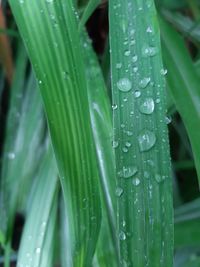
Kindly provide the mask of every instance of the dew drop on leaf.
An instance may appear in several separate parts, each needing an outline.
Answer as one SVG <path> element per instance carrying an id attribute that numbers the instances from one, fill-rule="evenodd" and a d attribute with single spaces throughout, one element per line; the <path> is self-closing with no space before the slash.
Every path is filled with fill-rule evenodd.
<path id="1" fill-rule="evenodd" d="M 131 81 L 127 78 L 123 78 L 121 79 L 117 82 L 117 86 L 119 90 L 123 92 L 127 92 L 131 90 L 132 86 L 132 85 Z"/>
<path id="2" fill-rule="evenodd" d="M 124 191 L 121 187 L 117 187 L 115 191 L 116 196 L 119 197 L 123 194 Z"/>
<path id="3" fill-rule="evenodd" d="M 119 239 L 123 241 L 126 240 L 126 234 L 122 231 L 120 231 L 119 235 Z"/>
<path id="4" fill-rule="evenodd" d="M 139 84 L 140 88 L 144 89 L 144 88 L 148 87 L 147 86 L 150 82 L 150 77 L 146 77 L 144 78 L 141 80 L 140 80 Z"/>
<path id="5" fill-rule="evenodd" d="M 124 178 L 129 178 L 135 175 L 138 171 L 137 167 L 135 166 L 129 166 L 127 167 L 123 167 L 121 171 L 119 171 L 119 177 Z"/>
<path id="6" fill-rule="evenodd" d="M 132 183 L 134 186 L 138 186 L 140 183 L 140 179 L 136 177 L 137 178 L 133 178 Z"/>
<path id="7" fill-rule="evenodd" d="M 154 100 L 151 98 L 146 98 L 140 105 L 139 109 L 141 113 L 146 114 L 148 115 L 153 113 L 155 107 Z"/>
<path id="8" fill-rule="evenodd" d="M 152 131 L 145 129 L 139 134 L 138 139 L 139 147 L 141 152 L 147 151 L 151 149 L 155 144 L 156 142 L 156 138 L 155 134 Z"/>

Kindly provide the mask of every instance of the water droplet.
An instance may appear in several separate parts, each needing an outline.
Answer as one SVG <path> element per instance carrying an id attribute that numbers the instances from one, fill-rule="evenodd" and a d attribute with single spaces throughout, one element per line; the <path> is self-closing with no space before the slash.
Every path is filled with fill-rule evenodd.
<path id="1" fill-rule="evenodd" d="M 135 186 L 138 186 L 140 183 L 140 179 L 136 177 L 137 178 L 133 178 L 132 180 L 132 184 Z"/>
<path id="2" fill-rule="evenodd" d="M 42 82 L 40 79 L 38 82 L 41 86 Z"/>
<path id="3" fill-rule="evenodd" d="M 122 231 L 120 231 L 119 235 L 119 239 L 123 241 L 126 240 L 126 234 Z"/>
<path id="4" fill-rule="evenodd" d="M 112 146 L 113 148 L 117 148 L 119 146 L 119 142 L 117 141 L 112 141 Z"/>
<path id="5" fill-rule="evenodd" d="M 151 77 L 147 77 L 143 78 L 142 80 L 140 80 L 139 84 L 140 88 L 144 89 L 145 88 L 146 88 L 148 84 L 149 84 L 151 79 L 149 78 Z"/>
<path id="6" fill-rule="evenodd" d="M 158 98 L 154 101 L 158 104 L 160 103 L 160 98 Z"/>
<path id="7" fill-rule="evenodd" d="M 132 57 L 132 61 L 133 63 L 137 62 L 138 58 L 136 54 L 135 56 Z"/>
<path id="8" fill-rule="evenodd" d="M 132 136 L 133 134 L 134 133 L 130 131 L 126 131 L 127 136 Z"/>
<path id="9" fill-rule="evenodd" d="M 125 146 L 129 148 L 130 146 L 131 148 L 131 143 L 129 142 L 125 142 Z"/>
<path id="10" fill-rule="evenodd" d="M 152 131 L 145 129 L 142 131 L 141 132 L 138 137 L 139 147 L 141 152 L 147 151 L 151 149 L 155 144 L 156 142 L 156 138 L 155 134 Z"/>
<path id="11" fill-rule="evenodd" d="M 40 254 L 41 252 L 41 248 L 39 246 L 38 248 L 36 248 L 35 252 L 37 253 L 35 254 Z"/>
<path id="12" fill-rule="evenodd" d="M 164 181 L 166 177 L 164 176 L 159 175 L 161 174 L 157 174 L 156 173 L 155 178 L 158 183 L 160 183 Z"/>
<path id="13" fill-rule="evenodd" d="M 139 108 L 140 112 L 144 114 L 148 114 L 148 115 L 153 113 L 155 107 L 154 100 L 151 98 L 146 98 L 141 104 Z"/>
<path id="14" fill-rule="evenodd" d="M 167 69 L 161 69 L 160 74 L 161 72 L 161 75 L 165 76 L 167 73 Z"/>
<path id="15" fill-rule="evenodd" d="M 129 178 L 135 175 L 138 171 L 137 167 L 135 166 L 130 166 L 126 167 L 123 167 L 121 171 L 118 172 L 120 178 Z"/>
<path id="16" fill-rule="evenodd" d="M 12 160 L 15 159 L 15 153 L 13 152 L 9 152 L 7 155 L 8 159 Z"/>
<path id="17" fill-rule="evenodd" d="M 69 73 L 67 71 L 63 71 L 62 73 L 63 75 L 63 77 L 66 81 L 69 77 Z"/>
<path id="18" fill-rule="evenodd" d="M 125 56 L 129 56 L 131 52 L 129 51 L 131 50 L 126 50 L 124 53 Z"/>
<path id="19" fill-rule="evenodd" d="M 141 96 L 141 92 L 138 90 L 137 89 L 134 93 L 135 98 L 139 98 Z"/>
<path id="20" fill-rule="evenodd" d="M 153 31 L 151 27 L 149 25 L 146 30 L 147 33 L 152 33 Z"/>
<path id="21" fill-rule="evenodd" d="M 168 116 L 166 116 L 165 119 L 166 124 L 170 124 L 172 120 L 172 118 Z"/>
<path id="22" fill-rule="evenodd" d="M 54 1 L 52 0 L 46 0 L 47 3 L 52 3 Z"/>
<path id="23" fill-rule="evenodd" d="M 117 197 L 120 197 L 123 193 L 124 190 L 120 187 L 117 187 L 115 193 Z"/>
<path id="24" fill-rule="evenodd" d="M 132 85 L 131 81 L 127 78 L 123 78 L 121 79 L 117 82 L 117 86 L 119 90 L 123 92 L 127 92 L 131 90 L 132 86 Z"/>
<path id="25" fill-rule="evenodd" d="M 123 147 L 122 150 L 125 154 L 126 153 L 128 152 L 128 148 L 127 147 Z"/>
<path id="26" fill-rule="evenodd" d="M 113 104 L 112 107 L 113 110 L 116 110 L 118 108 L 117 104 Z"/>
<path id="27" fill-rule="evenodd" d="M 116 65 L 116 69 L 120 69 L 122 67 L 122 63 L 117 63 Z"/>
<path id="28" fill-rule="evenodd" d="M 150 46 L 146 46 L 144 47 L 143 47 L 142 51 L 142 55 L 145 57 L 152 57 L 156 55 L 158 51 L 159 50 L 155 47 Z"/>

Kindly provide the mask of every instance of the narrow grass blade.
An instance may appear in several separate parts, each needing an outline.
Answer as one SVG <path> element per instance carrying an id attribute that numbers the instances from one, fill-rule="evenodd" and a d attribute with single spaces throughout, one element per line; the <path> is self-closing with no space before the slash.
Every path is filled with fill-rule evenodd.
<path id="1" fill-rule="evenodd" d="M 173 218 L 171 172 L 167 128 L 165 121 L 166 104 L 164 70 L 162 65 L 159 30 L 153 1 L 138 0 L 134 1 L 128 1 L 110 0 L 109 5 L 111 62 L 112 86 L 114 114 L 114 136 L 116 160 L 116 168 L 118 176 L 116 194 L 118 198 L 118 232 L 120 248 L 121 266 L 130 266 L 139 267 L 143 266 L 160 267 L 172 266 L 173 254 Z"/>
<path id="2" fill-rule="evenodd" d="M 90 0 L 86 6 L 83 13 L 81 17 L 81 19 L 79 23 L 79 29 L 82 30 L 83 28 L 83 27 L 91 15 L 97 7 L 100 4 L 101 0 Z"/>
<path id="3" fill-rule="evenodd" d="M 106 90 L 105 85 L 100 67 L 95 54 L 93 50 L 90 41 L 85 34 L 83 44 L 84 48 L 85 62 L 88 66 L 86 70 L 87 83 L 88 89 L 88 94 L 92 127 L 93 134 L 95 142 L 96 151 L 100 173 L 100 178 L 104 205 L 110 226 L 110 229 L 112 233 L 114 244 L 116 244 L 116 220 L 115 216 L 116 212 L 116 206 L 115 189 L 116 185 L 115 174 L 115 163 L 114 152 L 112 146 L 112 137 L 113 133 L 112 122 L 112 115 L 110 102 Z"/>
<path id="4" fill-rule="evenodd" d="M 186 37 L 195 42 L 198 46 L 200 42 L 200 37 L 199 22 L 197 22 L 193 21 L 190 17 L 185 16 L 180 13 L 177 13 L 171 12 L 167 10 L 163 10 L 162 13 L 162 14 L 165 18 L 167 20 L 178 30 Z"/>
<path id="5" fill-rule="evenodd" d="M 23 38 L 26 44 L 30 58 L 36 73 L 45 108 L 54 149 L 62 184 L 69 223 L 70 231 L 70 244 L 72 251 L 73 266 L 90 266 L 99 232 L 101 217 L 101 213 L 99 192 L 98 173 L 92 134 L 90 126 L 90 118 L 87 94 L 87 87 L 85 78 L 83 58 L 78 32 L 78 25 L 75 12 L 71 1 L 49 1 L 25 2 L 22 4 L 14 0 L 10 0 L 10 4 L 20 31 Z"/>
<path id="6" fill-rule="evenodd" d="M 47 152 L 44 158 L 39 172 L 36 179 L 33 189 L 33 196 L 31 205 L 29 206 L 28 213 L 19 251 L 18 262 L 17 267 L 27 266 L 32 265 L 36 267 L 44 267 L 51 266 L 52 262 L 53 237 L 56 218 L 56 208 L 58 188 L 57 170 L 51 147 L 50 147 Z M 49 263 L 49 258 L 51 260 Z"/>
<path id="7" fill-rule="evenodd" d="M 200 125 L 200 96 L 199 87 L 200 79 L 197 73 L 193 63 L 190 57 L 189 53 L 186 48 L 183 40 L 175 30 L 162 20 L 160 21 L 163 44 L 163 51 L 164 61 L 168 70 L 168 80 L 169 88 L 177 109 L 181 116 L 185 125 L 191 143 L 194 156 L 195 163 L 199 180 L 200 178 L 200 156 L 199 158 L 200 149 L 199 134 L 197 130 L 198 125 Z"/>

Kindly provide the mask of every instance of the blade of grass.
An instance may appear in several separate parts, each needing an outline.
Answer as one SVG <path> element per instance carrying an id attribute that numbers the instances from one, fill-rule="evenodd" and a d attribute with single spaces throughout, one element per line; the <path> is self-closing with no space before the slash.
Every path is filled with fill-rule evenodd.
<path id="1" fill-rule="evenodd" d="M 50 146 L 43 160 L 33 188 L 31 203 L 28 209 L 28 213 L 25 226 L 23 233 L 19 251 L 17 267 L 27 266 L 32 265 L 36 267 L 43 267 L 52 266 L 53 256 L 52 249 L 53 251 L 53 236 L 56 219 L 56 208 L 58 188 L 57 170 L 54 157 L 52 151 Z"/>
<path id="2" fill-rule="evenodd" d="M 79 23 L 79 30 L 82 30 L 84 25 L 85 25 L 87 21 L 91 15 L 97 7 L 100 4 L 101 0 L 90 0 L 84 10 L 83 15 L 82 13 L 81 19 Z"/>
<path id="3" fill-rule="evenodd" d="M 199 158 L 200 149 L 199 134 L 196 129 L 200 123 L 200 98 L 199 87 L 200 79 L 197 74 L 189 53 L 186 48 L 183 40 L 175 30 L 168 24 L 162 20 L 160 20 L 161 29 L 163 45 L 163 53 L 164 61 L 168 70 L 168 75 L 167 77 L 170 91 L 177 108 L 177 109 L 181 116 L 185 125 L 191 144 L 194 156 L 195 163 L 198 175 L 199 180 L 200 182 L 200 156 Z"/>
<path id="4" fill-rule="evenodd" d="M 116 168 L 118 176 L 116 193 L 118 197 L 118 232 L 120 248 L 121 266 L 133 266 L 138 267 L 145 266 L 160 267 L 172 266 L 173 256 L 173 218 L 171 172 L 167 128 L 165 121 L 166 104 L 164 70 L 162 65 L 159 30 L 153 1 L 138 0 L 134 1 L 127 1 L 111 0 L 109 9 L 112 85 L 114 116 L 114 136 L 116 160 Z"/>
<path id="5" fill-rule="evenodd" d="M 101 213 L 99 191 L 97 167 L 95 153 L 90 125 L 90 119 L 87 95 L 87 87 L 84 72 L 83 56 L 80 45 L 76 15 L 71 1 L 50 1 L 25 2 L 22 4 L 13 0 L 9 1 L 20 31 L 23 38 L 26 44 L 30 58 L 36 73 L 45 108 L 54 149 L 62 184 L 70 230 L 70 244 L 72 251 L 73 266 L 90 266 L 99 233 Z"/>

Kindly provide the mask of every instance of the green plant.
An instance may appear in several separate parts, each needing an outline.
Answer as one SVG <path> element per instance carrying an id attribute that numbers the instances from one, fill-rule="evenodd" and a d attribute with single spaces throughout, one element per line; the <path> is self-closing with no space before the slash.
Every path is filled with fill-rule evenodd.
<path id="1" fill-rule="evenodd" d="M 18 267 L 32 266 L 37 267 L 57 266 L 72 267 L 126 267 L 161 267 L 198 266 L 200 237 L 198 231 L 200 220 L 198 192 L 195 179 L 200 169 L 198 132 L 200 95 L 198 87 L 200 77 L 199 64 L 199 32 L 189 30 L 199 24 L 199 6 L 197 0 L 189 1 L 109 0 L 108 7 L 109 35 L 101 32 L 105 29 L 100 27 L 101 35 L 108 39 L 103 41 L 105 47 L 102 57 L 96 52 L 88 34 L 93 25 L 92 18 L 96 9 L 106 11 L 107 1 L 91 0 L 87 1 L 65 0 L 8 0 L 14 17 L 7 19 L 10 27 L 1 29 L 1 33 L 9 35 L 14 53 L 12 57 L 8 48 L 4 63 L 7 80 L 12 80 L 10 94 L 6 95 L 4 85 L 4 73 L 0 77 L 0 99 L 10 101 L 6 121 L 2 104 L 1 120 L 5 134 L 1 138 L 2 147 L 1 154 L 0 225 L 1 261 L 4 267 L 10 266 L 10 260 Z M 14 248 L 17 213 L 23 214 L 25 222 L 19 248 Z M 13 80 L 6 67 L 12 58 L 14 62 L 15 68 Z M 172 115 L 173 120 L 169 127 L 171 140 L 172 162 L 169 154 L 168 126 Z M 4 13 L 8 10 L 8 2 L 2 2 Z M 184 10 L 190 11 L 190 16 L 186 17 Z M 180 37 L 180 33 L 185 36 L 187 43 Z M 188 182 L 187 176 L 193 177 L 192 182 Z M 184 170 L 184 183 L 180 182 Z M 20 29 L 18 35 L 15 25 Z M 178 28 L 179 34 L 173 27 Z M 186 191 L 184 186 L 190 189 Z"/>

